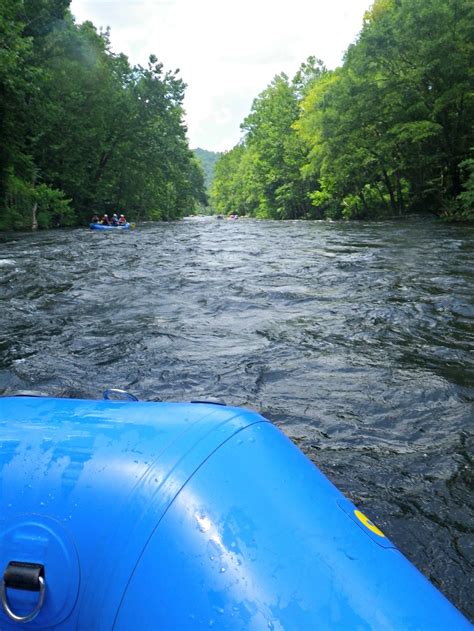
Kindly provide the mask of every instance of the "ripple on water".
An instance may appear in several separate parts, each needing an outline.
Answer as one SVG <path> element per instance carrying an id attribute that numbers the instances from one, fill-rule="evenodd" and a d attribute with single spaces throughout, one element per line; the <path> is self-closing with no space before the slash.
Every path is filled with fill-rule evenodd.
<path id="1" fill-rule="evenodd" d="M 186 400 L 214 397 L 259 410 L 276 423 L 347 493 L 458 606 L 473 615 L 469 584 L 472 568 L 472 453 L 474 310 L 473 229 L 426 222 L 367 223 L 219 221 L 201 220 L 143 226 L 131 233 L 99 234 L 83 229 L 0 237 L 2 328 L 0 332 L 0 392 L 34 389 L 61 396 L 99 397 L 102 390 L 113 386 L 128 389 L 142 399 Z"/>

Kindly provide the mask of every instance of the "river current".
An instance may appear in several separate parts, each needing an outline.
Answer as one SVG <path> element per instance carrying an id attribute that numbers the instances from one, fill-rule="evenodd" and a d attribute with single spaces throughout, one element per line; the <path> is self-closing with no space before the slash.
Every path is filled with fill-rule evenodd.
<path id="1" fill-rule="evenodd" d="M 370 223 L 232 221 L 195 218 L 173 223 L 140 225 L 132 232 L 102 233 L 80 229 L 0 236 L 0 395 L 29 389 L 61 397 L 99 398 L 106 387 L 124 388 L 143 400 L 191 400 L 215 398 L 259 411 L 289 435 L 321 470 L 364 511 L 450 600 L 472 618 L 473 518 L 472 444 L 474 385 L 474 227 L 444 225 L 430 220 Z"/>

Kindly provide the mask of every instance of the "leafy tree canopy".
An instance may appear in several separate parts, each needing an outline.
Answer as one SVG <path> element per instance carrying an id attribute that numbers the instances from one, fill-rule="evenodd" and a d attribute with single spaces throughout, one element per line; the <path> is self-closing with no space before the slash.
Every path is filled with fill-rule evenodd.
<path id="1" fill-rule="evenodd" d="M 451 219 L 474 220 L 472 197 L 472 148 L 474 144 L 474 4 L 469 0 L 376 0 L 365 16 L 359 39 L 347 50 L 342 67 L 330 72 L 313 56 L 303 63 L 293 79 L 281 74 L 255 99 L 251 111 L 241 125 L 245 134 L 240 146 L 218 161 L 210 198 L 216 207 L 242 207 L 248 215 L 278 218 L 315 217 L 352 218 L 372 218 L 400 216 L 413 212 L 428 212 Z"/>
<path id="2" fill-rule="evenodd" d="M 186 86 L 177 72 L 166 71 L 155 56 L 151 54 L 147 67 L 131 66 L 126 56 L 111 53 L 108 30 L 100 33 L 90 21 L 77 26 L 69 10 L 69 0 L 4 0 L 0 5 L 0 131 L 2 139 L 0 150 L 0 229 L 25 229 L 36 223 L 41 227 L 84 224 L 92 214 L 120 210 L 133 219 L 176 219 L 191 211 L 195 205 L 206 201 L 203 173 L 188 145 L 182 104 Z"/>

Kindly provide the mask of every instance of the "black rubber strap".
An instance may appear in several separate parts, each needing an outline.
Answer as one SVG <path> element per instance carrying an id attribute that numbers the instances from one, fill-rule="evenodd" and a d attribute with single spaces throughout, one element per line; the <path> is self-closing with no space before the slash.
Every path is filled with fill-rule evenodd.
<path id="1" fill-rule="evenodd" d="M 19 562 L 12 561 L 8 565 L 4 573 L 4 579 L 5 587 L 16 589 L 36 592 L 40 592 L 40 583 L 39 579 L 41 576 L 44 580 L 44 566 L 40 564 L 36 564 L 23 562 Z"/>

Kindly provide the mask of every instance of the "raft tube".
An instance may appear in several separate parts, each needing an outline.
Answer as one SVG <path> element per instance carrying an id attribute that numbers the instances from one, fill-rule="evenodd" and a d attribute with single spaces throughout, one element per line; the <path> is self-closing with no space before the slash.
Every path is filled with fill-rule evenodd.
<path id="1" fill-rule="evenodd" d="M 129 222 L 126 223 L 122 225 L 106 225 L 98 223 L 90 223 L 89 227 L 93 230 L 106 230 L 104 231 L 111 230 L 129 230 L 131 227 Z"/>
<path id="2" fill-rule="evenodd" d="M 298 630 L 329 629 L 472 629 L 469 623 L 360 511 L 271 423 L 253 411 L 207 403 L 165 403 L 37 398 L 26 396 L 0 399 L 1 454 L 0 546 L 1 598 L 0 628 L 5 631 L 22 625 L 11 619 L 36 615 L 26 628 L 65 630 L 196 629 L 201 628 Z"/>

